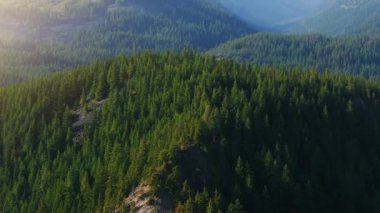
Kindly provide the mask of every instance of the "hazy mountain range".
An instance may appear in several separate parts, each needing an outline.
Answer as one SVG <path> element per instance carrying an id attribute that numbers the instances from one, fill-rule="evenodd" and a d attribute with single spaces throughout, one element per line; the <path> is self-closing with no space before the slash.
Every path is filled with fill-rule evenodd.
<path id="1" fill-rule="evenodd" d="M 332 35 L 370 34 L 374 36 L 379 34 L 380 4 L 377 0 L 313 0 L 309 1 L 301 0 L 270 0 L 266 1 L 260 0 L 184 0 L 179 2 L 174 0 L 157 1 L 153 0 L 82 0 L 78 1 L 66 0 L 51 1 L 47 0 L 30 1 L 12 0 L 5 0 L 0 2 L 0 43 L 2 47 L 0 51 L 0 58 L 1 72 L 21 71 L 23 73 L 45 73 L 45 71 L 58 70 L 85 64 L 95 59 L 104 59 L 117 55 L 150 49 L 159 51 L 189 49 L 206 51 L 232 39 L 236 39 L 258 31 L 283 32 L 290 34 L 305 34 L 310 33 Z"/>
<path id="2" fill-rule="evenodd" d="M 292 23 L 312 16 L 327 10 L 337 3 L 336 1 L 326 0 L 308 0 L 310 1 L 302 0 L 244 0 L 219 0 L 225 7 L 230 9 L 232 12 L 245 20 L 250 22 L 257 26 L 268 27 L 273 27 L 286 24 Z"/>
<path id="3" fill-rule="evenodd" d="M 318 33 L 330 35 L 336 35 L 369 34 L 378 34 L 380 31 L 380 1 L 376 0 L 344 0 L 337 2 L 330 8 L 313 17 L 306 19 L 300 21 L 292 27 L 288 29 L 290 32 L 313 33 Z"/>
<path id="4" fill-rule="evenodd" d="M 181 1 L 181 4 L 176 4 L 171 1 L 164 1 L 156 5 L 155 1 L 115 0 L 88 0 L 72 1 L 68 0 L 54 1 L 41 0 L 35 1 L 5 0 L 0 2 L 1 24 L 0 38 L 9 37 L 18 37 L 24 39 L 31 39 L 48 40 L 52 37 L 57 38 L 66 38 L 67 34 L 73 31 L 77 31 L 87 27 L 93 27 L 103 23 L 108 13 L 115 9 L 126 8 L 130 11 L 139 8 L 149 13 L 156 12 L 154 15 L 166 16 L 175 10 L 188 10 L 206 6 L 207 9 L 216 8 L 221 5 L 234 16 L 246 22 L 256 29 L 263 31 L 277 31 L 295 33 L 320 33 L 330 35 L 335 35 L 377 31 L 379 27 L 380 1 L 374 0 L 258 0 L 191 0 Z M 196 13 L 186 14 L 195 17 Z M 127 11 L 124 15 L 130 15 Z"/>

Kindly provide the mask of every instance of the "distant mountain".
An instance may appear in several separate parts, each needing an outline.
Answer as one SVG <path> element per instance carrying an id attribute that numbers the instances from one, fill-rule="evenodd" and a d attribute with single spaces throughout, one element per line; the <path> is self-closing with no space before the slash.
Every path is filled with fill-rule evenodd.
<path id="1" fill-rule="evenodd" d="M 91 30 L 91 38 L 96 34 L 98 40 L 93 44 L 107 40 L 107 46 L 111 43 L 119 43 L 118 47 L 123 46 L 123 41 L 128 40 L 136 46 L 142 48 L 153 47 L 145 43 L 150 39 L 150 43 L 155 42 L 156 49 L 171 47 L 178 49 L 186 47 L 196 49 L 207 49 L 222 41 L 253 31 L 252 27 L 242 21 L 224 8 L 215 0 L 185 0 L 181 1 L 167 0 L 160 1 L 154 0 L 96 0 L 90 1 L 86 0 L 76 1 L 65 0 L 51 1 L 46 0 L 28 1 L 15 0 L 0 2 L 0 12 L 2 13 L 0 38 L 8 38 L 26 40 L 64 42 L 69 44 L 75 41 L 73 35 L 84 30 Z M 123 48 L 132 48 L 130 45 Z M 81 38 L 80 42 L 85 41 Z"/>
<path id="2" fill-rule="evenodd" d="M 262 33 L 258 33 L 241 38 L 229 41 L 209 51 L 209 53 L 223 58 L 229 58 L 241 62 L 250 63 L 262 66 L 299 67 L 303 69 L 315 69 L 319 71 L 327 71 L 325 70 L 364 76 L 368 78 L 375 78 L 380 79 L 380 37 L 364 36 L 357 37 L 337 38 L 331 38 L 319 35 L 283 35 Z"/>
<path id="3" fill-rule="evenodd" d="M 285 26 L 303 19 L 311 17 L 329 8 L 333 1 L 329 0 L 285 0 L 253 0 L 219 0 L 222 4 L 232 12 L 243 19 L 251 23 L 264 29 L 277 30 L 281 30 Z"/>
<path id="4" fill-rule="evenodd" d="M 362 34 L 380 34 L 380 1 L 376 0 L 341 0 L 336 2 L 332 8 L 312 18 L 300 21 L 300 22 L 290 28 L 290 32 L 313 33 L 321 33 L 329 35 L 339 35 Z"/>
<path id="5" fill-rule="evenodd" d="M 220 5 L 212 0 L 184 0 L 180 1 L 172 0 L 159 1 L 153 0 L 127 0 L 120 3 L 109 5 L 107 9 L 105 23 L 96 28 L 83 32 L 77 40 L 79 46 L 84 43 L 95 43 L 102 47 L 110 48 L 117 52 L 123 52 L 138 51 L 143 49 L 164 50 L 162 49 L 176 50 L 180 50 L 184 48 L 198 50 L 206 50 L 216 45 L 228 40 L 254 31 L 253 28 L 230 13 Z"/>
<path id="6" fill-rule="evenodd" d="M 86 64 L 93 60 L 109 58 L 122 53 L 127 54 L 144 50 L 163 51 L 169 50 L 174 51 L 179 51 L 183 49 L 191 49 L 201 51 L 205 51 L 223 42 L 256 31 L 253 27 L 242 21 L 214 0 L 165 0 L 161 1 L 153 0 L 124 0 L 71 1 L 67 0 L 51 1 L 46 0 L 28 1 L 15 0 L 0 2 L 0 10 L 5 18 L 0 20 L 0 39 L 0 47 L 0 73 L 3 70 L 7 72 L 14 71 L 24 74 L 36 73 L 40 74 L 55 70 L 60 70 Z"/>

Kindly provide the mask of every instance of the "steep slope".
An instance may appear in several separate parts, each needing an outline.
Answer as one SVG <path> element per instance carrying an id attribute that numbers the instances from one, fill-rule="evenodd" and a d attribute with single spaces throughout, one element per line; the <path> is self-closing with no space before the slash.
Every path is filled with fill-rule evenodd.
<path id="1" fill-rule="evenodd" d="M 105 62 L 100 62 L 76 71 L 58 74 L 47 78 L 0 90 L 0 212 L 104 212 L 117 211 L 126 212 L 135 207 L 128 202 L 140 198 L 150 207 L 164 195 L 169 197 L 172 202 L 171 209 L 181 212 L 215 212 L 219 209 L 223 212 L 350 212 L 379 212 L 380 145 L 379 141 L 380 103 L 380 84 L 359 78 L 304 72 L 263 69 L 185 52 L 181 54 L 145 54 L 119 58 Z M 78 112 L 92 113 L 93 119 L 84 119 L 81 138 L 75 137 Z"/>
<path id="2" fill-rule="evenodd" d="M 331 71 L 356 75 L 361 75 L 367 78 L 374 78 L 379 79 L 380 75 L 380 37 L 365 36 L 359 37 L 346 37 L 330 38 L 318 35 L 307 35 L 303 36 L 289 35 L 263 34 L 261 33 L 247 36 L 227 42 L 209 51 L 209 54 L 224 58 L 230 58 L 240 62 L 252 63 L 257 65 L 264 66 L 298 67 L 304 69 L 315 69 L 319 71 Z"/>
<path id="3" fill-rule="evenodd" d="M 336 6 L 312 18 L 304 20 L 299 23 L 292 29 L 290 31 L 294 32 L 311 33 L 321 33 L 329 35 L 339 35 L 346 34 L 344 35 L 359 34 L 380 34 L 380 2 L 377 0 L 341 0 L 336 2 Z"/>

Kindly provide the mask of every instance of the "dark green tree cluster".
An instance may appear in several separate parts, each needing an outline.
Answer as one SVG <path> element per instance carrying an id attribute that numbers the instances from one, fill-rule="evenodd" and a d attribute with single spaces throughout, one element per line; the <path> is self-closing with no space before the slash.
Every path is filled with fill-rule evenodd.
<path id="1" fill-rule="evenodd" d="M 180 54 L 158 54 L 146 53 L 97 63 L 75 71 L 63 73 L 0 90 L 0 212 L 110 212 L 120 207 L 125 197 L 142 181 L 149 183 L 156 194 L 166 194 L 174 201 L 173 211 L 184 212 L 378 212 L 380 200 L 380 145 L 379 141 L 380 101 L 380 85 L 376 82 L 348 76 L 307 72 L 259 68 L 249 65 L 241 65 L 228 61 L 184 52 Z M 77 124 L 83 116 L 83 126 Z"/>
<path id="2" fill-rule="evenodd" d="M 330 38 L 319 35 L 280 35 L 263 33 L 259 33 L 230 41 L 216 48 L 209 51 L 209 53 L 220 57 L 233 59 L 242 62 L 252 63 L 264 66 L 296 67 L 300 67 L 304 69 L 314 69 L 318 71 L 325 71 L 327 70 L 337 72 L 363 76 L 367 78 L 372 78 L 379 79 L 380 59 L 380 36 L 367 36 L 345 37 Z"/>

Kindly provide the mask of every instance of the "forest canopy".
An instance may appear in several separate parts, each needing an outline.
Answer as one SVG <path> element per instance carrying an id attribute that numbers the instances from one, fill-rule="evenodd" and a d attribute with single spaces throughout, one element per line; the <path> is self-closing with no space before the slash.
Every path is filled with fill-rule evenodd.
<path id="1" fill-rule="evenodd" d="M 134 207 L 123 205 L 123 200 L 133 188 L 143 181 L 153 188 L 151 197 L 164 193 L 174 201 L 170 208 L 182 212 L 242 212 L 379 212 L 380 187 L 378 181 L 380 175 L 379 156 L 380 86 L 378 82 L 345 75 L 319 74 L 314 71 L 292 71 L 243 65 L 226 60 L 218 60 L 214 57 L 185 52 L 179 54 L 164 53 L 160 54 L 144 53 L 93 64 L 77 70 L 63 73 L 0 90 L 0 151 L 0 212 L 108 212 L 120 208 L 129 209 Z"/>

